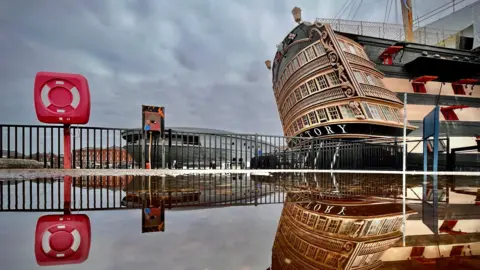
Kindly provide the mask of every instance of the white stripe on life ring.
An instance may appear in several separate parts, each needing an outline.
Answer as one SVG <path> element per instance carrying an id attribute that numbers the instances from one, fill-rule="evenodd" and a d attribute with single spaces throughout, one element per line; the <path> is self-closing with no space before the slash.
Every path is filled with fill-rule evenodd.
<path id="1" fill-rule="evenodd" d="M 50 243 L 49 245 L 51 233 L 48 230 L 44 232 L 42 239 L 42 248 L 45 253 L 49 253 L 51 250 Z"/>
<path id="2" fill-rule="evenodd" d="M 45 107 L 47 107 L 51 105 L 51 103 L 48 97 L 49 91 L 51 90 L 48 85 L 44 85 L 41 91 L 41 97 L 42 103 L 43 103 Z"/>
<path id="3" fill-rule="evenodd" d="M 81 238 L 79 233 L 75 228 L 71 233 L 74 239 L 74 240 L 71 247 L 70 248 L 75 252 L 77 251 L 79 247 L 81 242 Z"/>
<path id="4" fill-rule="evenodd" d="M 74 86 L 70 89 L 73 98 L 71 103 L 70 105 L 75 109 L 77 108 L 80 102 L 80 97 L 78 89 Z"/>

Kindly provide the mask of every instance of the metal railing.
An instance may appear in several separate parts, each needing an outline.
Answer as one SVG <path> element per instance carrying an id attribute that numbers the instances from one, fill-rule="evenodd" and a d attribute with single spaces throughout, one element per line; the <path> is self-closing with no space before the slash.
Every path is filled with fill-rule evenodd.
<path id="1" fill-rule="evenodd" d="M 405 37 L 403 25 L 399 24 L 386 23 L 376 22 L 358 21 L 337 19 L 317 18 L 317 22 L 328 24 L 336 31 L 353 34 L 400 41 L 404 41 Z M 424 27 L 418 27 L 414 29 L 414 38 L 416 43 L 427 45 L 432 45 L 444 47 L 455 48 L 456 44 L 456 39 L 452 42 L 448 42 L 449 39 L 454 38 L 461 35 L 460 31 L 449 30 Z"/>
<path id="2" fill-rule="evenodd" d="M 357 141 L 357 142 L 316 138 L 272 136 L 253 134 L 238 134 L 223 132 L 209 133 L 167 129 L 164 139 L 154 135 L 152 137 L 139 129 L 129 129 L 94 127 L 81 127 L 75 126 L 71 128 L 72 140 L 72 168 L 113 169 L 144 168 L 148 162 L 152 168 L 187 169 L 360 169 L 393 170 L 401 168 L 402 148 L 395 142 L 376 143 Z M 3 158 L 29 159 L 38 161 L 37 165 L 43 168 L 63 168 L 63 126 L 36 126 L 0 125 L 1 137 L 0 147 L 3 151 Z"/>

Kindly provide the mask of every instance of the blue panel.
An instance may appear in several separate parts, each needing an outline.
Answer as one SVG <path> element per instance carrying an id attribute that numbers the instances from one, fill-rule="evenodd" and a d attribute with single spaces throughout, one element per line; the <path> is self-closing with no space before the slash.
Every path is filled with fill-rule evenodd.
<path id="1" fill-rule="evenodd" d="M 423 187 L 422 212 L 422 221 L 434 234 L 438 234 L 438 175 L 424 175 Z M 440 127 L 439 116 L 440 109 L 437 105 L 423 120 L 423 146 L 424 168 L 424 172 L 428 172 L 428 139 L 433 136 L 433 143 L 432 147 L 433 153 L 433 164 L 432 172 L 438 172 L 438 155 L 439 133 L 439 125 Z"/>
<path id="2" fill-rule="evenodd" d="M 427 139 L 432 136 L 435 136 L 435 128 L 438 128 L 439 124 L 439 114 L 440 110 L 439 106 L 436 106 L 423 120 L 423 140 Z"/>

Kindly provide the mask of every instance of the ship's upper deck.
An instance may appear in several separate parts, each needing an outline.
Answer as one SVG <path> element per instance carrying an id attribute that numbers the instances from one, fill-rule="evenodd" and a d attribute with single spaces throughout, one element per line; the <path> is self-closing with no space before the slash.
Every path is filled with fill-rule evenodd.
<path id="1" fill-rule="evenodd" d="M 435 81 L 446 82 L 455 82 L 455 81 L 468 78 L 473 79 L 480 79 L 480 52 L 430 45 L 426 45 L 418 43 L 399 41 L 336 31 L 337 34 L 347 37 L 362 45 L 370 60 L 376 64 L 378 69 L 385 74 L 386 77 L 393 77 L 409 79 L 413 79 L 424 75 L 437 76 Z M 393 46 L 397 46 L 402 48 L 392 56 L 392 65 L 387 65 L 383 64 L 381 57 L 385 50 Z M 479 84 L 478 80 L 472 84 Z"/>

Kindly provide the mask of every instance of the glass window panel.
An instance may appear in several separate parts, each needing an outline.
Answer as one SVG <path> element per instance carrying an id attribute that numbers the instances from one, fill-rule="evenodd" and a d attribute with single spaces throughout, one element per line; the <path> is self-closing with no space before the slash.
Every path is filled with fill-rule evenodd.
<path id="1" fill-rule="evenodd" d="M 341 113 L 344 119 L 354 119 L 355 117 L 355 115 L 353 111 L 349 105 L 341 105 L 340 107 Z"/>
<path id="2" fill-rule="evenodd" d="M 328 107 L 328 112 L 332 120 L 341 119 L 341 116 L 339 112 L 337 107 L 335 106 L 331 107 Z"/>
<path id="3" fill-rule="evenodd" d="M 318 56 L 324 55 L 326 52 L 325 53 L 325 48 L 323 46 L 320 42 L 318 42 L 315 44 L 315 48 Z"/>
<path id="4" fill-rule="evenodd" d="M 319 123 L 318 122 L 317 117 L 315 113 L 316 112 L 311 112 L 308 114 L 310 122 L 313 124 Z"/>
<path id="5" fill-rule="evenodd" d="M 319 90 L 315 82 L 315 79 L 313 79 L 307 82 L 308 87 L 312 93 L 317 92 Z"/>
<path id="6" fill-rule="evenodd" d="M 380 120 L 384 120 L 380 111 L 378 105 L 371 104 L 367 104 L 368 107 L 371 114 L 374 120 L 375 119 Z"/>
<path id="7" fill-rule="evenodd" d="M 308 89 L 306 85 L 307 84 L 303 84 L 300 86 L 300 90 L 303 97 L 305 97 L 309 95 L 310 94 Z"/>
<path id="8" fill-rule="evenodd" d="M 341 83 L 337 75 L 337 73 L 333 72 L 327 74 L 330 81 L 331 85 L 339 85 Z"/>
<path id="9" fill-rule="evenodd" d="M 303 116 L 302 117 L 302 118 L 304 126 L 309 126 L 310 124 L 308 118 L 308 117 L 309 116 L 305 115 Z"/>
<path id="10" fill-rule="evenodd" d="M 362 76 L 361 72 L 357 71 L 354 71 L 354 73 L 356 80 L 360 83 L 365 83 L 364 77 Z"/>
<path id="11" fill-rule="evenodd" d="M 311 46 L 307 48 L 306 51 L 307 59 L 310 61 L 316 58 L 315 52 L 312 46 Z"/>
<path id="12" fill-rule="evenodd" d="M 318 118 L 320 122 L 324 122 L 328 121 L 328 118 L 326 112 L 324 108 L 323 108 L 316 110 Z"/>
<path id="13" fill-rule="evenodd" d="M 302 97 L 301 93 L 299 89 L 296 89 L 294 92 L 295 96 L 297 101 L 299 101 L 303 98 Z"/>
<path id="14" fill-rule="evenodd" d="M 326 79 L 324 75 L 322 75 L 316 78 L 318 86 L 319 86 L 320 90 L 323 89 L 327 88 L 328 86 L 327 80 Z"/>

